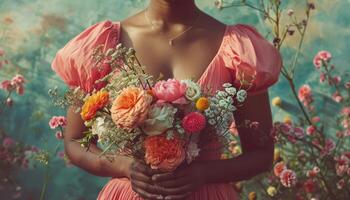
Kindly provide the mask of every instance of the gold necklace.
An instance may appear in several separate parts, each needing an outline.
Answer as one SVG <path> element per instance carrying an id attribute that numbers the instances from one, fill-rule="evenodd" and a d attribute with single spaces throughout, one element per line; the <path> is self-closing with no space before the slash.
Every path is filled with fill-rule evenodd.
<path id="1" fill-rule="evenodd" d="M 171 37 L 168 39 L 168 43 L 170 47 L 173 47 L 174 43 L 175 40 L 184 34 L 192 29 L 199 19 L 201 15 L 200 11 L 198 15 L 199 16 L 197 16 L 192 25 L 187 28 L 183 31 L 177 34 L 173 37 Z M 145 17 L 147 22 L 150 24 L 152 29 L 154 29 L 155 25 L 155 23 L 149 19 L 151 18 L 148 17 L 147 10 L 148 12 L 147 8 L 144 12 Z"/>

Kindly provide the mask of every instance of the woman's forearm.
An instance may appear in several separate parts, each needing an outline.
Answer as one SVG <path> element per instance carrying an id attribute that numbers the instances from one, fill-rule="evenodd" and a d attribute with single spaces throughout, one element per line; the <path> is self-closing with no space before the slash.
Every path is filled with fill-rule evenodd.
<path id="1" fill-rule="evenodd" d="M 208 183 L 231 182 L 245 180 L 255 176 L 261 173 L 269 170 L 272 164 L 273 160 L 273 148 L 268 150 L 262 150 L 264 151 L 259 150 L 248 152 L 235 158 L 225 160 L 209 161 L 202 163 L 202 172 L 205 177 L 205 181 Z"/>
<path id="2" fill-rule="evenodd" d="M 87 150 L 81 147 L 80 144 L 74 141 L 65 141 L 65 150 L 67 155 L 73 164 L 87 171 L 88 172 L 97 176 L 110 177 L 129 177 L 129 168 L 131 164 L 132 159 L 125 156 L 114 156 L 113 159 L 108 159 L 104 156 L 100 156 L 101 150 L 95 144 L 91 144 L 89 150 Z"/>

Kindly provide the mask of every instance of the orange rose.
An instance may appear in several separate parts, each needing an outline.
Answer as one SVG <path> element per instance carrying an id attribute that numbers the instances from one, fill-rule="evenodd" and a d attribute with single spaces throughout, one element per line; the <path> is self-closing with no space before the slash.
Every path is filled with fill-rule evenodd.
<path id="1" fill-rule="evenodd" d="M 96 115 L 97 111 L 103 108 L 108 103 L 109 99 L 109 93 L 105 91 L 100 91 L 92 95 L 86 99 L 82 108 L 81 115 L 82 119 L 85 121 L 91 120 Z"/>
<path id="2" fill-rule="evenodd" d="M 173 171 L 184 161 L 186 152 L 185 154 L 184 144 L 182 140 L 178 138 L 174 137 L 173 139 L 167 139 L 165 135 L 164 134 L 160 135 L 147 137 L 144 143 L 145 149 L 145 159 L 146 163 L 150 165 L 152 169 L 157 169 L 168 172 Z"/>
<path id="3" fill-rule="evenodd" d="M 148 94 L 148 92 L 140 88 L 134 87 L 130 87 L 123 90 L 117 97 L 113 102 L 111 110 L 111 116 L 113 121 L 118 127 L 126 129 L 130 129 L 134 128 L 142 123 L 146 119 L 148 111 L 149 111 L 152 100 L 152 96 Z"/>

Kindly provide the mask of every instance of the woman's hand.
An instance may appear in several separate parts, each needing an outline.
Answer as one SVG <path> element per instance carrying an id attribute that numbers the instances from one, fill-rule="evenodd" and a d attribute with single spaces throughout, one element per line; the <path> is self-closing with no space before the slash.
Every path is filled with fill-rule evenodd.
<path id="1" fill-rule="evenodd" d="M 201 186 L 205 184 L 205 174 L 202 165 L 199 163 L 194 163 L 181 168 L 180 168 L 172 172 L 160 174 L 156 174 L 152 176 L 152 179 L 158 188 L 158 189 L 163 195 L 165 200 L 176 200 L 183 199 L 189 196 L 194 191 Z"/>
<path id="2" fill-rule="evenodd" d="M 130 169 L 129 176 L 131 183 L 132 188 L 134 192 L 135 192 L 141 197 L 146 200 L 163 199 L 164 199 L 161 193 L 153 183 L 153 182 L 151 178 L 154 174 L 160 173 L 159 171 L 151 169 L 149 166 L 139 161 L 135 160 L 131 163 Z"/>

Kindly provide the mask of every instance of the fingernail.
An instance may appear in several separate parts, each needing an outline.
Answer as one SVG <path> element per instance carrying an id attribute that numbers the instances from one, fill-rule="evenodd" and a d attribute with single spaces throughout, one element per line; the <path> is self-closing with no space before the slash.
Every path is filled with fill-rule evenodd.
<path id="1" fill-rule="evenodd" d="M 157 199 L 161 200 L 164 199 L 162 195 L 158 196 L 157 195 Z"/>

